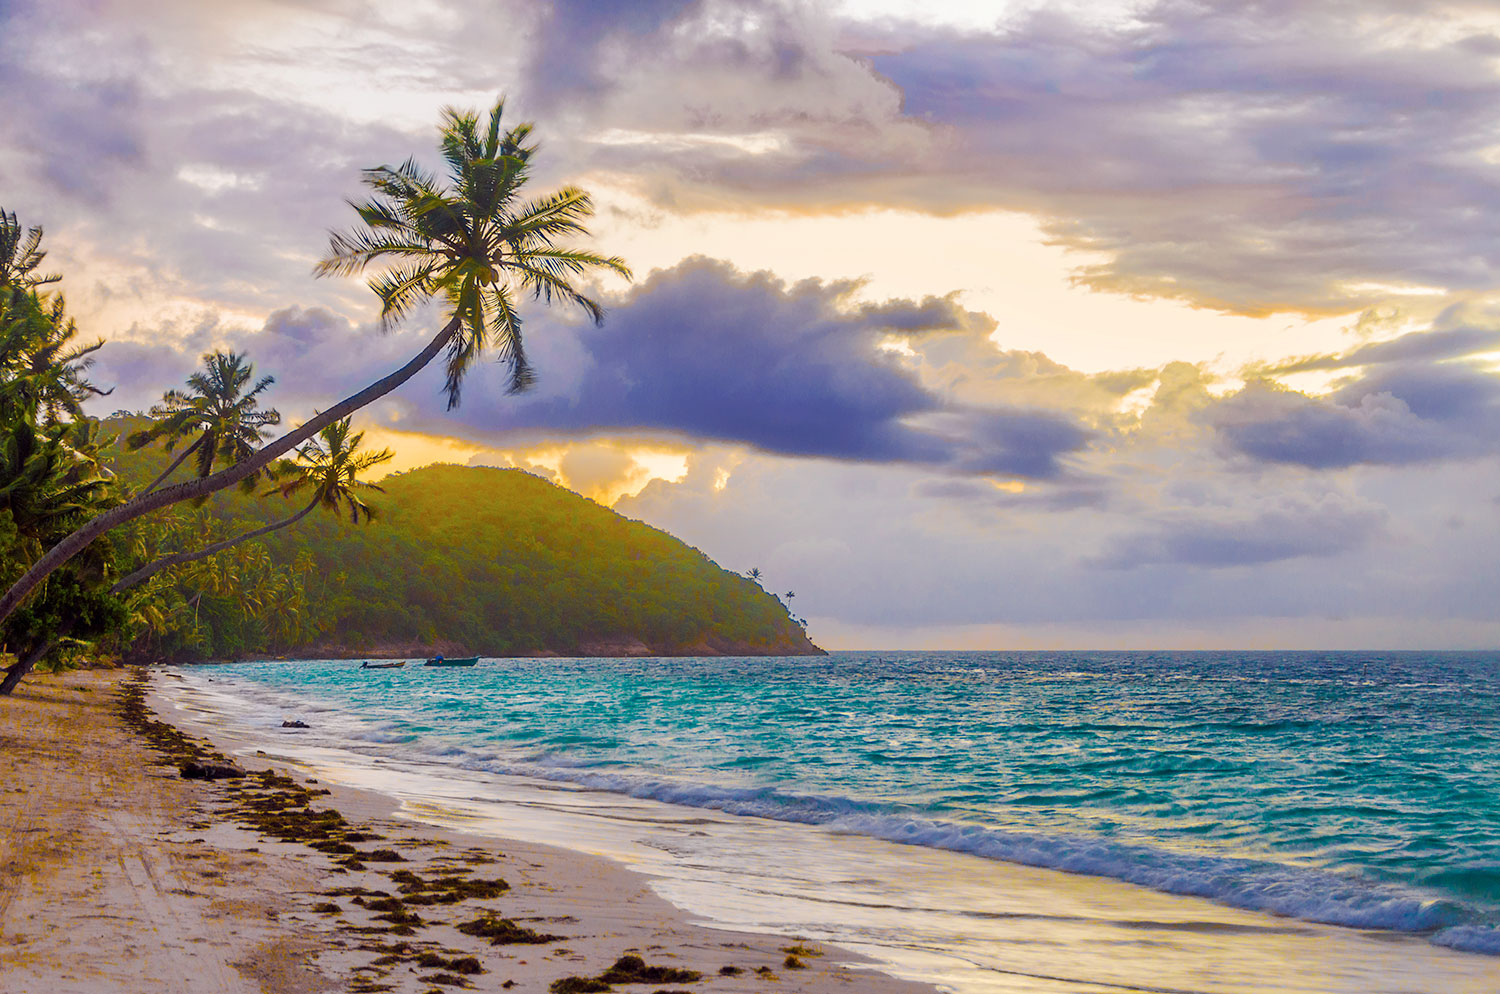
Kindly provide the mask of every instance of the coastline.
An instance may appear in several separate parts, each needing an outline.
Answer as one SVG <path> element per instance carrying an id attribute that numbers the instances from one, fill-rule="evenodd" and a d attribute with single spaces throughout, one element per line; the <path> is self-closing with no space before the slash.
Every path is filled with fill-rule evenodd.
<path id="1" fill-rule="evenodd" d="M 143 688 L 124 670 L 37 677 L 0 708 L 0 815 L 8 828 L 0 842 L 0 971 L 17 994 L 196 989 L 207 977 L 214 990 L 295 994 L 339 988 L 361 991 L 507 990 L 544 992 L 571 976 L 574 990 L 591 989 L 585 981 L 648 984 L 631 990 L 866 992 L 877 994 L 929 994 L 936 989 L 874 972 L 859 954 L 790 937 L 706 928 L 652 891 L 642 876 L 599 856 L 397 819 L 392 798 L 310 779 L 304 771 L 262 755 L 242 761 L 252 778 L 209 782 L 183 780 L 174 766 L 196 752 L 212 757 L 230 743 L 195 742 L 141 710 Z M 508 918 L 519 935 L 555 936 L 553 941 L 492 945 L 490 937 L 459 932 L 457 925 L 486 919 L 491 927 Z"/>

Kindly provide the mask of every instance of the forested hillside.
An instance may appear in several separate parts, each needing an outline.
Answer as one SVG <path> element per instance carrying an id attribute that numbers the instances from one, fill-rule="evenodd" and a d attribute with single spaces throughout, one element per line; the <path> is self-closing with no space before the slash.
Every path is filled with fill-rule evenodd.
<path id="1" fill-rule="evenodd" d="M 366 496 L 380 510 L 374 522 L 356 525 L 321 511 L 261 540 L 273 563 L 287 569 L 309 556 L 318 582 L 307 584 L 304 610 L 315 622 L 300 627 L 309 641 L 293 645 L 260 634 L 268 626 L 225 625 L 204 635 L 197 647 L 179 647 L 166 654 L 245 656 L 258 653 L 404 656 L 430 653 L 502 655 L 706 654 L 819 653 L 779 599 L 745 577 L 722 569 L 697 550 L 660 531 L 519 470 L 438 465 L 395 475 L 380 482 L 387 492 Z M 227 535 L 286 516 L 291 505 L 281 498 L 226 490 L 202 508 Z M 117 446 L 112 465 L 125 481 L 138 487 L 167 465 L 169 457 L 157 446 L 130 453 Z M 105 428 L 125 435 L 134 419 L 110 419 Z"/>

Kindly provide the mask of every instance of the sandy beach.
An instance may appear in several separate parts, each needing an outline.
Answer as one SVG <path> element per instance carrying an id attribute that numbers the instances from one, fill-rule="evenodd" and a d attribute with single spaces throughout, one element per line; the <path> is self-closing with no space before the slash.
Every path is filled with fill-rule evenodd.
<path id="1" fill-rule="evenodd" d="M 507 990 L 522 992 L 671 991 L 915 994 L 933 989 L 871 971 L 851 952 L 790 937 L 705 929 L 651 891 L 643 877 L 604 859 L 544 846 L 442 830 L 392 818 L 393 802 L 375 794 L 306 781 L 272 763 L 245 762 L 249 777 L 208 782 L 181 778 L 178 766 L 188 759 L 227 762 L 213 747 L 154 720 L 135 672 L 110 671 L 34 677 L 0 706 L 0 969 L 7 994 L 94 994 L 98 992 L 249 992 Z"/>

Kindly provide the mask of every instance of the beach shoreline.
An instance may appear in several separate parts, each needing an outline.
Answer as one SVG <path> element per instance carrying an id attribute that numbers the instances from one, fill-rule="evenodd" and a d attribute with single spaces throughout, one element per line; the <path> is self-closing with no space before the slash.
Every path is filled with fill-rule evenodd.
<path id="1" fill-rule="evenodd" d="M 191 740 L 146 711 L 141 675 L 121 670 L 36 677 L 0 708 L 0 819 L 0 971 L 16 994 L 93 994 L 105 991 L 209 990 L 235 992 L 506 990 L 545 992 L 558 983 L 647 983 L 629 990 L 782 991 L 916 994 L 936 989 L 874 972 L 858 954 L 790 937 L 706 928 L 655 893 L 641 875 L 601 857 L 397 819 L 390 797 L 310 779 L 306 771 L 264 755 L 246 757 L 250 778 L 208 782 L 183 780 L 175 766 L 193 755 L 220 762 L 235 744 Z M 491 935 L 462 933 L 459 924 L 488 923 L 471 931 L 496 933 L 502 920 L 514 922 L 516 937 L 551 940 L 492 944 Z"/>

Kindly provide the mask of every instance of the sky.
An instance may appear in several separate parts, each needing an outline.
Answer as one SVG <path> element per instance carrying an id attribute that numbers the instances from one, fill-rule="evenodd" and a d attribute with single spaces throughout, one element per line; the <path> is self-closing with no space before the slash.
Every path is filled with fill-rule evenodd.
<path id="1" fill-rule="evenodd" d="M 486 110 L 503 94 L 508 122 L 536 122 L 535 194 L 575 183 L 597 204 L 590 246 L 629 262 L 635 279 L 599 278 L 588 286 L 609 309 L 604 323 L 526 300 L 526 341 L 539 381 L 510 396 L 504 367 L 486 362 L 466 381 L 461 408 L 446 411 L 439 370 L 428 370 L 359 416 L 372 441 L 396 449 L 398 470 L 437 461 L 523 467 L 676 535 L 734 571 L 758 568 L 826 648 L 1472 648 L 1500 646 L 1500 291 L 1500 3 L 1282 0 L 942 3 L 907 0 L 531 0 L 477 4 L 455 0 L 0 0 L 0 207 L 45 228 L 48 260 L 85 335 L 107 339 L 92 378 L 115 389 L 96 412 L 146 409 L 216 347 L 241 350 L 277 381 L 269 399 L 295 422 L 402 364 L 442 323 L 432 310 L 383 335 L 374 298 L 360 279 L 314 279 L 330 230 L 350 226 L 362 168 L 414 158 L 435 167 L 438 114 L 445 105 Z"/>

